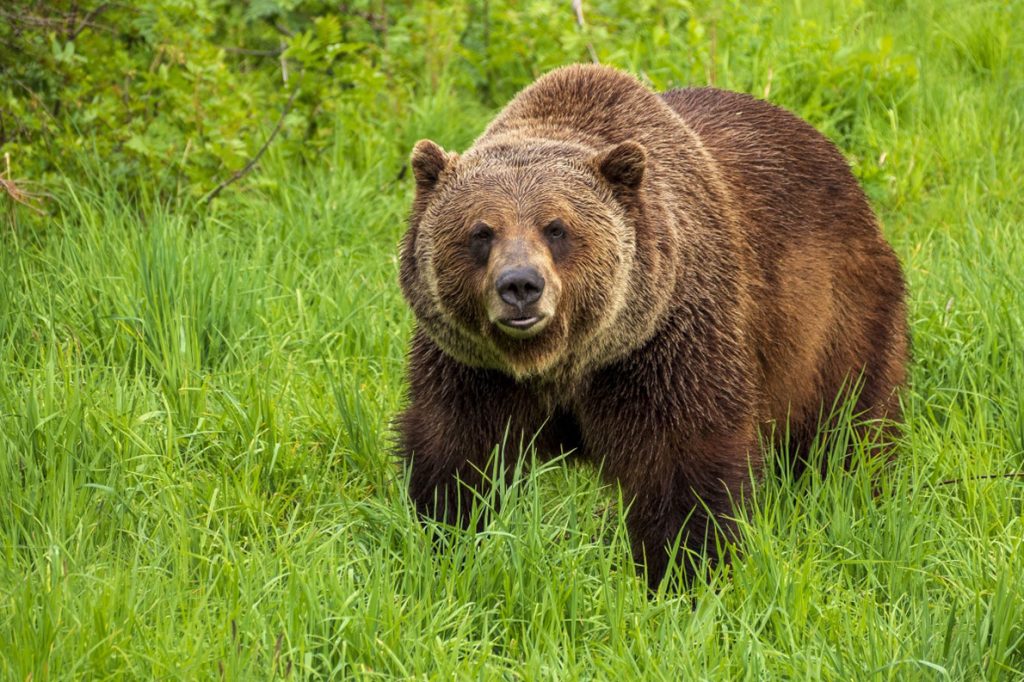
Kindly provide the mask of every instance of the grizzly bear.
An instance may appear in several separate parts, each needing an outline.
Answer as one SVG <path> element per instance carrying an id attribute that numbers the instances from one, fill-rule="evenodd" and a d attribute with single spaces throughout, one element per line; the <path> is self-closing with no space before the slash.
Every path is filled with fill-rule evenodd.
<path id="1" fill-rule="evenodd" d="M 775 438 L 793 457 L 805 452 L 836 400 L 848 395 L 861 419 L 888 424 L 900 417 L 897 390 L 904 382 L 908 339 L 902 269 L 841 153 L 810 125 L 781 109 L 749 96 L 704 87 L 655 94 L 631 76 L 608 67 L 575 65 L 552 71 L 518 94 L 464 154 L 448 152 L 427 139 L 417 143 L 410 158 L 417 188 L 400 254 L 400 284 L 417 320 L 408 360 L 408 406 L 397 421 L 399 447 L 410 468 L 409 492 L 420 514 L 464 525 L 475 496 L 494 482 L 485 474 L 493 448 L 510 435 L 548 452 L 574 451 L 620 485 L 628 504 L 627 523 L 636 561 L 653 588 L 669 570 L 670 548 L 680 542 L 682 554 L 716 560 L 720 539 L 733 537 L 735 510 L 762 464 L 759 439 Z M 521 454 L 505 452 L 507 471 Z M 684 561 L 684 578 L 696 569 Z"/>

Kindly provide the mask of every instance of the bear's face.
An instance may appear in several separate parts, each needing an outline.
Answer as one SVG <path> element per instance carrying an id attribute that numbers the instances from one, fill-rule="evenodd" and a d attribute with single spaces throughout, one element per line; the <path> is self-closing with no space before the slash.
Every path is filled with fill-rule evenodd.
<path id="1" fill-rule="evenodd" d="M 628 165 L 634 190 L 643 177 L 644 150 L 630 142 L 597 156 L 573 146 L 556 144 L 542 149 L 500 145 L 471 150 L 465 157 L 447 154 L 431 141 L 419 142 L 412 157 L 418 192 L 402 257 L 402 287 L 423 328 L 445 352 L 467 364 L 498 369 L 519 378 L 542 375 L 574 355 L 586 355 L 588 343 L 616 321 L 624 304 L 636 238 L 615 195 L 624 168 Z"/>

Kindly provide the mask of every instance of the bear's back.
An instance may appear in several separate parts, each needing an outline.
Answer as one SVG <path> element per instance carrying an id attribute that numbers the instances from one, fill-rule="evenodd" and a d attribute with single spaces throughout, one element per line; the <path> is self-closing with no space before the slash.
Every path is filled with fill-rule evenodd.
<path id="1" fill-rule="evenodd" d="M 821 395 L 835 395 L 847 380 L 851 367 L 875 367 L 862 388 L 863 405 L 890 403 L 889 387 L 903 383 L 906 351 L 905 288 L 899 261 L 885 240 L 864 193 L 837 147 L 809 124 L 789 112 L 748 95 L 709 88 L 671 90 L 660 95 L 694 133 L 716 165 L 727 190 L 737 223 L 753 254 L 757 269 L 746 273 L 747 286 L 755 302 L 750 330 L 761 350 L 759 355 L 766 396 L 788 396 L 766 406 L 774 419 L 799 424 L 820 409 Z"/>
<path id="2" fill-rule="evenodd" d="M 731 186 L 742 191 L 736 202 L 752 220 L 747 225 L 796 230 L 825 229 L 833 240 L 850 235 L 877 235 L 876 223 L 865 196 L 842 155 L 830 141 L 805 121 L 785 110 L 749 95 L 707 87 L 678 89 L 663 93 L 661 97 L 697 136 L 712 157 Z"/>

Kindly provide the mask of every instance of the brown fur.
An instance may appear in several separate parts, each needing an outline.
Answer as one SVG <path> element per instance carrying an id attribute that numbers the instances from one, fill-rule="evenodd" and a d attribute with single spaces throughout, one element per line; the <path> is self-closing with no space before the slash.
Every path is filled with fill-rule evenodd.
<path id="1" fill-rule="evenodd" d="M 398 420 L 402 452 L 411 464 L 410 494 L 421 512 L 455 521 L 463 519 L 489 454 L 506 432 L 529 440 L 536 432 L 547 449 L 575 448 L 621 485 L 630 503 L 628 523 L 637 560 L 645 560 L 653 586 L 667 570 L 667 548 L 682 532 L 685 547 L 715 556 L 711 517 L 728 532 L 731 512 L 760 463 L 759 428 L 790 434 L 790 450 L 799 457 L 820 428 L 820 416 L 852 381 L 861 380 L 858 408 L 869 419 L 898 419 L 897 388 L 905 381 L 906 329 L 903 280 L 899 264 L 842 156 L 821 134 L 791 114 L 748 96 L 711 89 L 684 89 L 656 96 L 627 74 L 599 66 L 573 66 L 553 71 L 519 94 L 464 155 L 446 153 L 430 141 L 417 143 L 412 162 L 418 190 L 401 250 L 401 286 L 419 322 L 409 355 L 409 406 Z M 497 293 L 502 275 L 519 266 L 532 268 L 547 283 L 538 302 L 516 309 Z M 541 321 L 524 333 L 508 329 L 533 312 Z"/>

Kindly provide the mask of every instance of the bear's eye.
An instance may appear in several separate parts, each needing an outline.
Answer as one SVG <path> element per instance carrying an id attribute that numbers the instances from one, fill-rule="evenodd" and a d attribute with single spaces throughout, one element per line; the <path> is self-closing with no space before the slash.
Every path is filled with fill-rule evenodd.
<path id="1" fill-rule="evenodd" d="M 552 241 L 564 239 L 566 235 L 566 231 L 564 223 L 559 218 L 549 223 L 545 229 L 545 235 Z"/>
<path id="2" fill-rule="evenodd" d="M 479 223 L 471 230 L 471 239 L 475 242 L 489 242 L 493 237 L 493 231 L 487 224 Z"/>
<path id="3" fill-rule="evenodd" d="M 487 225 L 483 223 L 476 223 L 470 233 L 469 251 L 476 264 L 480 266 L 486 265 L 488 260 L 494 235 L 493 230 Z"/>

